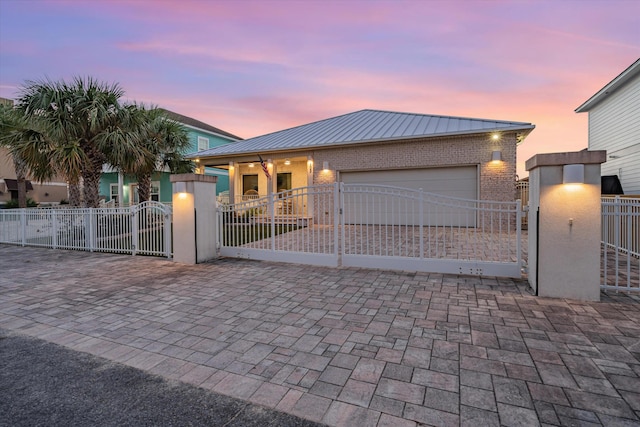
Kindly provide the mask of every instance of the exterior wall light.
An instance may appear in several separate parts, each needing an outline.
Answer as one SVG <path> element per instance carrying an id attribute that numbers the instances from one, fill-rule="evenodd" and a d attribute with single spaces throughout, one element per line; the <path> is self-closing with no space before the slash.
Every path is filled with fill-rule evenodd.
<path id="1" fill-rule="evenodd" d="M 329 162 L 327 161 L 323 161 L 323 171 L 328 171 L 329 169 Z"/>
<path id="2" fill-rule="evenodd" d="M 180 181 L 174 183 L 174 192 L 179 194 L 180 193 L 186 193 L 187 191 L 187 183 L 182 181 Z"/>
<path id="3" fill-rule="evenodd" d="M 499 140 L 500 138 L 500 134 L 496 133 L 492 134 L 491 138 L 495 141 Z"/>
<path id="4" fill-rule="evenodd" d="M 287 166 L 291 164 L 291 163 L 290 159 L 285 159 L 284 164 L 284 165 L 288 165 Z"/>
<path id="5" fill-rule="evenodd" d="M 498 162 L 502 161 L 502 155 L 501 151 L 497 150 L 492 152 L 491 161 L 494 162 Z"/>
<path id="6" fill-rule="evenodd" d="M 584 164 L 568 164 L 563 166 L 563 184 L 584 184 Z"/>

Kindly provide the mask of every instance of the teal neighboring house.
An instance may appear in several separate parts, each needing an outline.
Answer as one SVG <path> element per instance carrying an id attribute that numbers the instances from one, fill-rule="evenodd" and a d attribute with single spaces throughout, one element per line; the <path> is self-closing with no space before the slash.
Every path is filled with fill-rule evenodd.
<path id="1" fill-rule="evenodd" d="M 165 110 L 170 118 L 182 124 L 187 130 L 190 143 L 190 148 L 186 154 L 193 154 L 243 139 L 237 136 L 195 119 L 180 114 Z M 137 183 L 134 177 L 120 174 L 108 165 L 104 165 L 100 185 L 100 194 L 107 203 L 120 204 L 125 205 L 138 203 Z M 172 188 L 169 178 L 170 172 L 158 170 L 152 176 L 151 200 L 167 203 L 172 202 Z M 216 189 L 217 193 L 229 190 L 229 174 L 227 170 L 202 166 L 198 168 L 197 173 L 203 173 L 207 175 L 213 175 L 218 177 Z"/>

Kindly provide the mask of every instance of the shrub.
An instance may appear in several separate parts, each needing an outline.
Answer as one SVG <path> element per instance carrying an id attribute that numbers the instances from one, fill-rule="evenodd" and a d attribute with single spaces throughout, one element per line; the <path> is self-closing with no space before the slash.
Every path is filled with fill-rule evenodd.
<path id="1" fill-rule="evenodd" d="M 4 204 L 1 208 L 7 209 L 11 209 L 18 208 L 18 200 L 16 199 L 12 199 Z M 27 200 L 27 207 L 37 207 L 38 204 L 33 199 L 29 198 Z"/>

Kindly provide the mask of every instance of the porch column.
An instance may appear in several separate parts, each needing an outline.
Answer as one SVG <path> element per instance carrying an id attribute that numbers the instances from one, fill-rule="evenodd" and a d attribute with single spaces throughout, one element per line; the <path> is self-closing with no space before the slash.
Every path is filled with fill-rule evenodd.
<path id="1" fill-rule="evenodd" d="M 601 225 L 600 164 L 606 161 L 606 151 L 584 151 L 577 152 L 539 154 L 526 161 L 526 168 L 529 172 L 530 188 L 528 234 L 528 259 L 529 271 L 528 280 L 536 295 L 548 297 L 596 301 L 600 300 L 600 259 Z"/>
<path id="2" fill-rule="evenodd" d="M 212 259 L 217 256 L 217 225 L 216 190 L 217 176 L 194 174 L 179 174 L 170 176 L 173 188 L 173 261 L 182 263 L 194 264 Z"/>
<path id="3" fill-rule="evenodd" d="M 238 176 L 236 172 L 236 166 L 235 162 L 229 162 L 229 202 L 230 204 L 234 204 L 236 202 L 235 198 L 236 190 L 236 177 Z"/>
<path id="4" fill-rule="evenodd" d="M 310 154 L 307 157 L 306 169 L 307 179 L 307 186 L 310 187 L 314 185 L 314 167 L 313 158 Z M 314 209 L 314 196 L 307 196 L 307 210 L 305 213 L 306 216 L 313 216 L 313 222 L 316 223 L 318 219 Z"/>
<path id="5" fill-rule="evenodd" d="M 270 194 L 274 194 L 278 192 L 277 185 L 277 166 L 275 162 L 274 162 L 270 159 L 267 160 L 267 165 L 270 170 L 271 179 L 267 181 L 270 188 Z M 268 166 L 271 165 L 271 167 Z"/>

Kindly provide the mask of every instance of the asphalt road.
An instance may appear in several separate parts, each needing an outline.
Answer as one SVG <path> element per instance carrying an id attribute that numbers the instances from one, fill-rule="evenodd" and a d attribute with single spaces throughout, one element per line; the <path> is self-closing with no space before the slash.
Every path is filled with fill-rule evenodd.
<path id="1" fill-rule="evenodd" d="M 271 410 L 175 381 L 169 381 L 142 371 L 84 353 L 76 352 L 48 342 L 6 332 L 0 329 L 0 426 L 66 426 L 219 426 L 232 427 L 246 426 L 311 427 L 320 425 L 287 414 Z"/>

